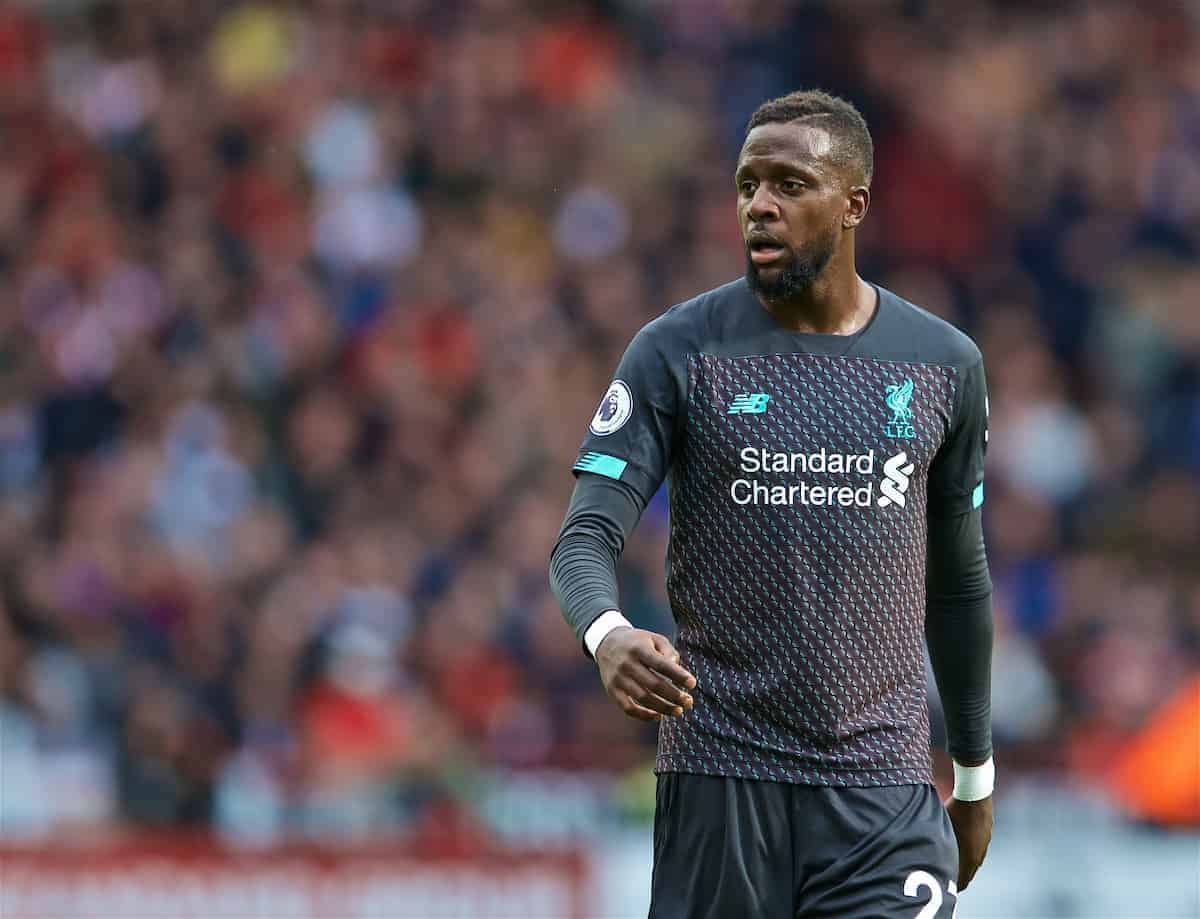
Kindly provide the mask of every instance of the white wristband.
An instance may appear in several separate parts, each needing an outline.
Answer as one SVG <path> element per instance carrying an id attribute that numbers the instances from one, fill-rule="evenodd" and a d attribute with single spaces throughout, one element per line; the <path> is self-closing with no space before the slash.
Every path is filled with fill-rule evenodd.
<path id="1" fill-rule="evenodd" d="M 952 795 L 954 799 L 966 802 L 982 800 L 992 795 L 995 782 L 995 768 L 993 758 L 989 757 L 985 763 L 977 766 L 964 766 L 953 760 L 953 768 L 955 779 Z"/>
<path id="2" fill-rule="evenodd" d="M 589 625 L 584 635 L 584 643 L 593 658 L 604 638 L 614 629 L 624 627 L 631 628 L 635 627 L 617 610 L 613 609 L 604 612 Z"/>

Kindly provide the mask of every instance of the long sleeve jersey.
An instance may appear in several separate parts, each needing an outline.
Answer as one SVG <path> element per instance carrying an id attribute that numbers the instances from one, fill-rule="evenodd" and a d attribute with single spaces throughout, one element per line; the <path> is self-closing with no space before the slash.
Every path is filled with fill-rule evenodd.
<path id="1" fill-rule="evenodd" d="M 698 677 L 693 710 L 661 723 L 656 769 L 845 787 L 931 782 L 923 651 L 926 638 L 947 718 L 950 752 L 968 763 L 990 755 L 991 590 L 980 520 L 987 435 L 987 402 L 982 357 L 971 340 L 950 325 L 880 287 L 875 315 L 865 328 L 851 336 L 798 333 L 782 328 L 740 279 L 676 306 L 641 330 L 630 345 L 592 420 L 574 468 L 579 480 L 551 561 L 551 580 L 567 620 L 580 638 L 604 610 L 617 608 L 615 561 L 649 499 L 666 479 L 670 498 L 667 588 L 683 665 Z"/>

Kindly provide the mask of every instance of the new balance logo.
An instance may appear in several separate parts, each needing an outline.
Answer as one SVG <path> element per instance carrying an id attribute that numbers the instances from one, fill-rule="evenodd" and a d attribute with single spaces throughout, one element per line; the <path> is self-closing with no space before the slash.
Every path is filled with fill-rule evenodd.
<path id="1" fill-rule="evenodd" d="M 738 394 L 732 401 L 728 409 L 728 414 L 757 414 L 765 412 L 767 404 L 770 398 L 769 394 L 761 393 Z"/>
<path id="2" fill-rule="evenodd" d="M 911 483 L 911 477 L 915 469 L 914 464 L 910 463 L 905 452 L 901 452 L 886 461 L 883 470 L 885 478 L 880 487 L 881 495 L 877 502 L 879 507 L 884 508 L 895 504 L 902 508 L 906 505 L 905 494 Z"/>

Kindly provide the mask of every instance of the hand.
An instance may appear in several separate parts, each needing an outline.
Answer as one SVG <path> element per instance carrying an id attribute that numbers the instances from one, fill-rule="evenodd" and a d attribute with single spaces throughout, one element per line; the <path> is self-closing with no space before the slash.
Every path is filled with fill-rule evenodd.
<path id="1" fill-rule="evenodd" d="M 959 866 L 958 887 L 959 891 L 965 890 L 983 862 L 991 839 L 993 826 L 993 811 L 992 796 L 973 802 L 966 802 L 951 798 L 944 803 L 953 828 L 959 849 Z"/>
<path id="2" fill-rule="evenodd" d="M 696 678 L 680 665 L 680 656 L 666 637 L 644 630 L 620 627 L 609 632 L 598 646 L 595 656 L 606 692 L 628 716 L 647 721 L 660 721 L 663 715 L 678 716 L 693 706 L 693 697 L 686 691 L 696 687 Z"/>

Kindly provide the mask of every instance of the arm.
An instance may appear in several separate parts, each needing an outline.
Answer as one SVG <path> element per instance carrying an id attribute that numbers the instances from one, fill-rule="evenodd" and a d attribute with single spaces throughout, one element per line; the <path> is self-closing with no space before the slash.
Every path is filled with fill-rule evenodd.
<path id="1" fill-rule="evenodd" d="M 927 556 L 926 641 L 945 715 L 949 750 L 954 762 L 955 790 L 946 805 L 959 847 L 959 890 L 966 889 L 985 857 L 992 833 L 992 789 L 995 772 L 991 757 L 990 682 L 993 629 L 991 601 L 992 590 L 982 529 L 983 469 L 988 439 L 986 386 L 981 358 L 963 374 L 954 426 L 931 468 Z"/>
<path id="2" fill-rule="evenodd" d="M 595 657 L 605 689 L 627 714 L 645 720 L 658 720 L 663 715 L 679 715 L 693 703 L 685 689 L 695 686 L 695 678 L 679 665 L 680 657 L 666 637 L 634 628 L 619 612 L 616 565 L 626 541 L 669 467 L 680 402 L 677 380 L 662 346 L 663 336 L 650 325 L 633 338 L 596 412 L 573 469 L 578 478 L 562 528 L 550 559 L 550 583 L 564 616 L 589 655 Z"/>
<path id="3" fill-rule="evenodd" d="M 959 889 L 965 891 L 986 856 L 992 832 L 993 814 L 991 788 L 993 781 L 990 706 L 990 682 L 993 629 L 990 582 L 979 509 L 966 514 L 930 522 L 928 544 L 926 638 L 936 681 L 945 713 L 949 749 L 955 768 L 955 790 L 946 805 L 959 847 Z"/>
<path id="4" fill-rule="evenodd" d="M 991 600 L 992 588 L 984 543 L 981 511 L 973 510 L 966 514 L 929 521 L 927 577 L 926 639 L 937 685 L 945 713 L 949 751 L 954 761 L 964 766 L 979 766 L 991 758 L 990 681 L 993 630 Z"/>
<path id="5" fill-rule="evenodd" d="M 680 656 L 665 636 L 635 628 L 619 613 L 616 565 L 626 539 L 640 517 L 644 505 L 634 490 L 620 482 L 585 472 L 577 482 L 560 535 L 551 555 L 550 583 L 564 615 L 590 655 L 595 656 L 606 691 L 629 716 L 656 722 L 664 715 L 677 716 L 692 707 L 693 699 L 686 690 L 695 687 L 695 678 L 679 664 Z"/>
<path id="6" fill-rule="evenodd" d="M 596 648 L 610 629 L 603 629 L 607 623 L 630 626 L 623 616 L 618 620 L 610 616 L 606 623 L 596 623 L 602 615 L 619 610 L 616 565 L 628 535 L 633 531 L 645 507 L 640 497 L 629 485 L 593 474 L 583 474 L 576 483 L 564 521 L 550 560 L 550 583 L 564 616 L 589 656 L 594 656 Z"/>

